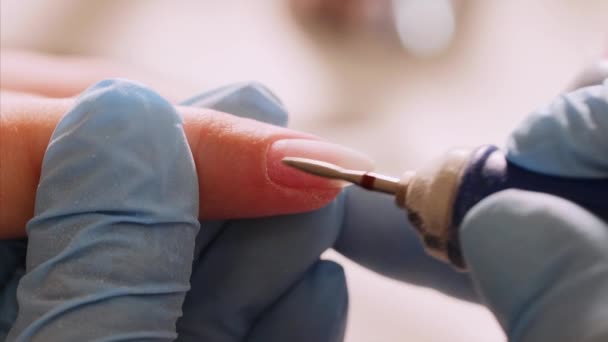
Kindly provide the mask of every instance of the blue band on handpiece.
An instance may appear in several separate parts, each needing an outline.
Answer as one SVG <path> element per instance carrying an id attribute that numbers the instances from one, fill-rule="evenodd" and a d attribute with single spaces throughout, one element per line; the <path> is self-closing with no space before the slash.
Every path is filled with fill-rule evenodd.
<path id="1" fill-rule="evenodd" d="M 545 193 L 554 195 L 571 201 L 588 210 L 602 219 L 608 222 L 608 178 L 598 179 L 592 179 L 554 176 L 533 172 L 516 165 L 507 160 L 503 163 L 492 162 L 490 158 L 496 154 L 500 154 L 500 158 L 504 158 L 503 154 L 496 146 L 486 145 L 475 150 L 468 165 L 461 176 L 461 182 L 453 206 L 452 224 L 448 246 L 448 257 L 453 264 L 464 269 L 465 264 L 460 249 L 458 230 L 467 212 L 475 205 L 488 196 L 499 191 L 511 188 Z"/>

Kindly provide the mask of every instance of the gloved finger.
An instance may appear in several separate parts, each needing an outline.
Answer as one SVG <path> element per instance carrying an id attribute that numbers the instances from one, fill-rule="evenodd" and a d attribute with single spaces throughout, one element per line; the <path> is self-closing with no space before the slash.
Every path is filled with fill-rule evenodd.
<path id="1" fill-rule="evenodd" d="M 546 194 L 513 190 L 507 190 L 493 195 L 482 201 L 469 212 L 465 219 L 460 233 L 464 254 L 477 288 L 509 337 L 509 341 L 608 341 L 608 294 L 608 225 L 595 216 L 571 202 Z"/>
<path id="2" fill-rule="evenodd" d="M 530 170 L 551 175 L 571 177 L 603 178 L 608 177 L 608 107 L 608 79 L 601 85 L 587 87 L 562 95 L 545 107 L 540 109 L 528 117 L 514 132 L 509 139 L 507 146 L 508 152 L 507 157 L 511 162 Z"/>
<path id="3" fill-rule="evenodd" d="M 335 242 L 342 219 L 342 211 L 343 205 L 340 198 L 319 210 L 303 214 L 244 220 L 232 220 L 227 222 L 225 226 L 203 252 L 194 266 L 191 282 L 193 290 L 188 293 L 183 307 L 184 315 L 178 322 L 177 327 L 182 341 L 242 341 L 259 317 L 274 303 L 293 286 L 318 259 L 320 254 Z"/>
<path id="4" fill-rule="evenodd" d="M 300 280 L 262 315 L 244 341 L 249 342 L 281 342 L 285 341 L 296 342 L 300 341 L 304 342 L 315 341 L 339 342 L 343 341 L 345 332 L 348 304 L 348 295 L 346 285 L 346 281 L 342 267 L 334 262 L 326 260 L 320 260 Z"/>
<path id="5" fill-rule="evenodd" d="M 225 218 L 256 217 L 309 211 L 324 206 L 338 194 L 341 186 L 332 181 L 309 175 L 284 165 L 280 160 L 286 155 L 315 158 L 337 163 L 348 167 L 370 169 L 371 163 L 367 157 L 350 149 L 321 141 L 310 135 L 215 111 L 189 107 L 179 107 L 184 121 L 184 129 L 194 156 L 199 180 L 200 214 L 203 219 Z M 0 236 L 22 236 L 23 232 L 14 228 L 23 226 L 31 218 L 40 162 L 47 145 L 51 130 L 70 104 L 69 100 L 34 99 L 26 102 L 3 101 L 3 122 L 1 135 L 3 140 L 0 156 L 2 160 L 0 195 L 13 201 L 0 202 Z M 41 111 L 46 115 L 36 115 L 34 121 L 29 114 Z M 24 151 L 17 155 L 8 151 Z M 115 81 L 116 86 L 125 81 Z"/>
<path id="6" fill-rule="evenodd" d="M 9 336 L 9 340 L 28 341 L 74 341 L 143 339 L 172 340 L 176 338 L 175 323 L 181 312 L 182 302 L 189 285 L 195 238 L 199 225 L 197 218 L 198 203 L 197 180 L 193 161 L 179 117 L 172 106 L 157 94 L 142 86 L 126 82 L 105 81 L 99 83 L 80 96 L 76 105 L 58 124 L 45 155 L 36 200 L 36 215 L 28 224 L 27 272 L 20 281 L 17 294 L 19 314 Z"/>
<path id="7" fill-rule="evenodd" d="M 348 187 L 344 192 L 345 214 L 339 237 L 334 247 L 339 252 L 356 262 L 374 271 L 391 278 L 421 286 L 431 287 L 447 294 L 470 300 L 478 300 L 468 275 L 460 272 L 455 272 L 453 268 L 428 255 L 425 251 L 415 230 L 407 220 L 407 213 L 395 205 L 394 197 L 383 194 L 368 191 L 357 187 Z"/>

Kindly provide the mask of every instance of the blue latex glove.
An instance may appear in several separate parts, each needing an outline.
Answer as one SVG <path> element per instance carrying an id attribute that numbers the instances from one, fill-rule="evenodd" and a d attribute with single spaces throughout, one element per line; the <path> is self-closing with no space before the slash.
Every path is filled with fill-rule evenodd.
<path id="1" fill-rule="evenodd" d="M 553 196 L 525 191 L 509 190 L 492 195 L 473 208 L 465 218 L 461 232 L 462 248 L 476 285 L 485 302 L 496 316 L 511 341 L 608 341 L 608 224 L 576 204 Z M 568 177 L 583 177 L 605 179 L 608 183 L 608 79 L 602 85 L 584 88 L 560 97 L 548 106 L 531 115 L 512 135 L 508 144 L 508 158 L 514 163 L 537 172 Z"/>

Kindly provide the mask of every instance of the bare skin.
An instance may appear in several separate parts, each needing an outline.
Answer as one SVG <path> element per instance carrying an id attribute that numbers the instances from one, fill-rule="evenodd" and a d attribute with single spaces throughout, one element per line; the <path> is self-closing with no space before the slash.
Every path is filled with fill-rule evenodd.
<path id="1" fill-rule="evenodd" d="M 311 135 L 254 121 L 206 109 L 176 106 L 176 110 L 183 118 L 185 133 L 192 152 L 199 177 L 200 217 L 204 219 L 256 217 L 310 211 L 324 206 L 338 194 L 340 188 L 334 183 L 287 168 L 279 170 L 282 175 L 291 178 L 288 186 L 278 184 L 269 177 L 269 168 L 285 167 L 272 160 L 282 156 L 268 153 L 273 142 L 284 139 L 319 139 Z M 94 68 L 99 61 L 82 60 L 77 63 L 79 67 L 72 70 L 64 61 L 42 56 L 27 57 L 2 51 L 2 87 L 0 112 L 0 238 L 25 237 L 25 225 L 33 215 L 36 191 L 43 158 L 52 133 L 59 120 L 75 104 L 72 97 L 99 80 L 112 76 L 129 77 L 127 69 L 118 68 L 119 74 L 109 72 L 112 68 L 106 63 L 99 73 L 79 74 L 84 69 Z M 41 63 L 47 67 L 39 69 L 35 77 L 29 72 L 31 63 Z M 336 154 L 320 152 L 319 158 L 335 162 Z M 58 70 L 66 76 L 57 81 Z"/>

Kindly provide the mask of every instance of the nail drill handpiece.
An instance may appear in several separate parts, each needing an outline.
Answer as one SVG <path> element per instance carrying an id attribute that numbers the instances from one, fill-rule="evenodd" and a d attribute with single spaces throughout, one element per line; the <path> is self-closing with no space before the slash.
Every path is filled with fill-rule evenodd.
<path id="1" fill-rule="evenodd" d="M 407 211 L 409 220 L 420 235 L 428 253 L 441 260 L 450 263 L 458 269 L 467 269 L 460 248 L 458 229 L 469 209 L 486 197 L 496 192 L 512 188 L 547 193 L 567 199 L 580 205 L 608 222 L 608 203 L 605 199 L 608 192 L 608 179 L 582 179 L 554 176 L 537 173 L 523 168 L 508 161 L 501 150 L 492 145 L 485 145 L 471 149 L 454 149 L 428 167 L 414 172 L 405 172 L 401 179 L 371 172 L 346 169 L 330 163 L 311 159 L 292 157 L 285 157 L 282 162 L 301 171 L 322 177 L 347 181 L 358 185 L 369 190 L 384 192 L 395 196 L 397 205 Z"/>

